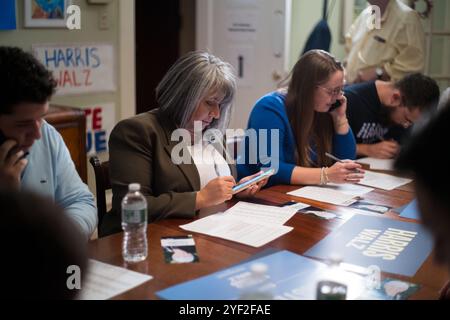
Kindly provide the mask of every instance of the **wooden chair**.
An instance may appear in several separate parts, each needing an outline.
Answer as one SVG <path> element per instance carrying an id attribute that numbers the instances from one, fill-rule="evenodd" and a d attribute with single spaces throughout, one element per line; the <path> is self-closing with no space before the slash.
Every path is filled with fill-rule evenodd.
<path id="1" fill-rule="evenodd" d="M 95 176 L 96 190 L 96 194 L 98 214 L 98 227 L 99 229 L 105 215 L 107 213 L 105 192 L 112 188 L 109 175 L 109 161 L 101 162 L 97 156 L 92 156 L 89 160 L 94 170 Z"/>

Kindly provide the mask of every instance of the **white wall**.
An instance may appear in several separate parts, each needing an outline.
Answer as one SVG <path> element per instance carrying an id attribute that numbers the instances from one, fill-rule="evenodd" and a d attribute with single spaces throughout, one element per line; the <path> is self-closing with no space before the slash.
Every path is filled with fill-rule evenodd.
<path id="1" fill-rule="evenodd" d="M 323 0 L 292 0 L 292 20 L 291 39 L 290 62 L 291 68 L 295 64 L 304 48 L 307 39 L 314 26 L 319 22 L 322 17 L 323 4 Z M 345 52 L 344 45 L 340 41 L 340 27 L 341 5 L 341 1 L 349 1 L 347 0 L 329 0 L 328 5 L 329 9 L 334 1 L 335 2 L 334 9 L 329 13 L 328 22 L 331 30 L 332 40 L 330 52 L 338 58 L 342 60 L 345 56 Z"/>

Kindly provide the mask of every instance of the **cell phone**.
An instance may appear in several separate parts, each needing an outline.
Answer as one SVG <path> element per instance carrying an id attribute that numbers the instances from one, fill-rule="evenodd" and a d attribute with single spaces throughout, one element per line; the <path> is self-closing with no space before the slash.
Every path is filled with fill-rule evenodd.
<path id="1" fill-rule="evenodd" d="M 338 282 L 324 280 L 317 283 L 316 298 L 318 300 L 345 300 L 347 296 L 347 292 L 348 290 L 346 285 Z"/>
<path id="2" fill-rule="evenodd" d="M 0 131 L 0 146 L 6 141 L 8 140 L 1 130 Z M 7 158 L 13 154 L 17 151 L 18 151 L 14 146 L 8 153 L 6 157 Z M 29 152 L 25 152 L 21 158 L 18 160 L 20 160 L 28 156 L 29 154 Z"/>
<path id="3" fill-rule="evenodd" d="M 266 171 L 251 179 L 247 181 L 237 185 L 232 188 L 233 194 L 235 194 L 245 190 L 246 189 L 263 180 L 269 177 L 275 173 L 275 169 L 270 169 Z"/>
<path id="4" fill-rule="evenodd" d="M 332 103 L 331 107 L 328 112 L 330 112 L 338 108 L 342 105 L 342 102 L 339 100 L 338 100 L 333 104 Z"/>
<path id="5" fill-rule="evenodd" d="M 297 204 L 298 202 L 291 200 L 292 201 L 285 202 L 278 205 L 279 207 L 283 207 Z"/>

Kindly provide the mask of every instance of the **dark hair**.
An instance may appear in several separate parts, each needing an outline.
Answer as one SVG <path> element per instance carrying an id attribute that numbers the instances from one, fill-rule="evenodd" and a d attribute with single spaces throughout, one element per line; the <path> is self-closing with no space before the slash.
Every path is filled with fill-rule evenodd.
<path id="1" fill-rule="evenodd" d="M 310 158 L 310 146 L 311 142 L 316 146 L 317 158 L 316 166 L 324 166 L 331 165 L 329 160 L 325 155 L 326 152 L 331 152 L 332 145 L 333 129 L 332 119 L 329 113 L 323 113 L 315 112 L 314 107 L 314 94 L 317 85 L 321 85 L 328 81 L 334 72 L 344 70 L 342 64 L 326 51 L 320 50 L 310 50 L 301 57 L 294 67 L 292 71 L 285 102 L 288 116 L 296 141 L 297 153 L 297 164 L 306 167 L 310 167 L 314 165 Z"/>
<path id="2" fill-rule="evenodd" d="M 419 184 L 426 188 L 436 201 L 445 206 L 450 210 L 450 196 L 448 187 L 448 183 L 450 176 L 450 153 L 445 151 L 446 142 L 450 136 L 449 130 L 450 118 L 450 100 L 447 105 L 431 116 L 429 120 L 424 123 L 419 123 L 419 128 L 416 129 L 406 145 L 402 147 L 401 151 L 395 163 L 395 167 L 399 172 L 412 174 Z"/>
<path id="3" fill-rule="evenodd" d="M 67 217 L 62 209 L 58 207 L 49 199 L 26 192 L 14 192 L 0 191 L 0 214 L 2 221 L 0 225 L 0 242 L 2 246 L 2 260 L 0 271 L 3 276 L 2 285 L 2 292 L 12 299 L 71 299 L 75 297 L 79 290 L 75 289 L 71 290 L 67 288 L 67 279 L 73 273 L 67 273 L 67 268 L 72 265 L 80 266 L 81 276 L 85 274 L 87 266 L 86 242 L 79 228 Z"/>
<path id="4" fill-rule="evenodd" d="M 393 85 L 401 92 L 403 104 L 410 109 L 418 108 L 422 111 L 431 111 L 436 109 L 439 100 L 440 92 L 439 86 L 437 85 L 436 81 L 431 78 L 420 73 L 413 73 L 405 76 Z"/>
<path id="5" fill-rule="evenodd" d="M 12 108 L 18 104 L 23 102 L 36 103 L 42 104 L 49 100 L 56 88 L 56 83 L 52 75 L 32 54 L 24 52 L 21 48 L 0 46 L 0 87 L 2 91 L 0 95 L 0 114 L 7 114 L 12 112 Z"/>

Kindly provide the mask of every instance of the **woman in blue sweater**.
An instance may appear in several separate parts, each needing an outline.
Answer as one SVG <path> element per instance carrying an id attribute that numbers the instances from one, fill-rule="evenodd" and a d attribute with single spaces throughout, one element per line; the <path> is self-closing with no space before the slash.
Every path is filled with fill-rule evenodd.
<path id="1" fill-rule="evenodd" d="M 287 88 L 270 93 L 258 100 L 250 115 L 246 137 L 237 160 L 238 176 L 246 176 L 259 171 L 263 167 L 272 167 L 277 171 L 267 185 L 286 184 L 318 185 L 330 182 L 339 183 L 356 183 L 364 177 L 360 165 L 350 160 L 335 162 L 324 154 L 328 152 L 341 159 L 354 159 L 356 154 L 356 144 L 346 116 L 346 99 L 343 95 L 344 71 L 342 64 L 327 52 L 320 50 L 311 50 L 303 55 L 293 68 Z M 336 102 L 340 103 L 340 107 L 330 110 Z"/>

